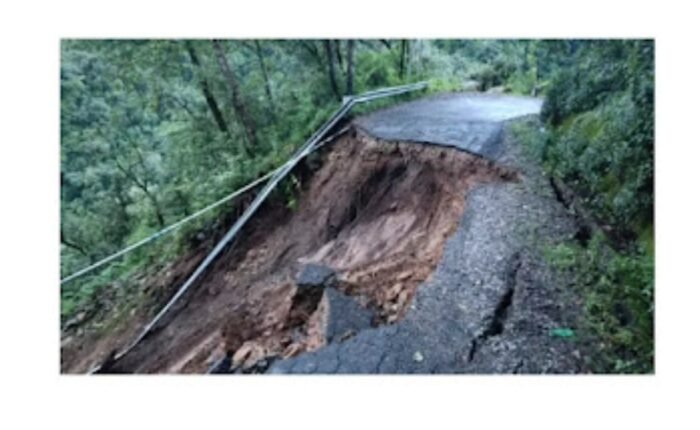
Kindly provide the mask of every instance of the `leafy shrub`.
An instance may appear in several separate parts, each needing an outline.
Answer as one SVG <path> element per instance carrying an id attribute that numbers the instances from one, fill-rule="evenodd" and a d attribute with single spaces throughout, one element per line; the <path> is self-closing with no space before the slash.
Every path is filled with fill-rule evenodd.
<path id="1" fill-rule="evenodd" d="M 392 56 L 383 55 L 381 52 L 367 51 L 358 53 L 356 60 L 356 78 L 358 82 L 358 92 L 364 91 L 380 87 L 398 85 L 402 83 L 399 75 L 399 71 Z"/>
<path id="2" fill-rule="evenodd" d="M 625 238 L 624 242 L 610 241 L 599 232 L 585 245 L 560 244 L 547 250 L 547 257 L 555 268 L 568 272 L 583 301 L 583 326 L 597 354 L 590 363 L 593 370 L 601 372 L 636 373 L 653 371 L 654 351 L 654 286 L 653 203 L 654 105 L 653 42 L 640 40 L 613 40 L 609 41 L 586 41 L 577 51 L 572 63 L 555 71 L 548 86 L 541 117 L 548 127 L 543 132 L 536 123 L 519 124 L 514 128 L 528 153 L 540 161 L 548 173 L 562 180 L 573 189 L 583 205 L 599 222 L 608 226 L 613 238 Z"/>
<path id="3" fill-rule="evenodd" d="M 597 233 L 586 247 L 569 244 L 560 244 L 546 250 L 546 256 L 553 266 L 568 273 L 574 287 L 584 298 L 583 305 L 584 317 L 582 322 L 584 337 L 590 340 L 596 354 L 590 358 L 589 364 L 594 372 L 647 373 L 653 371 L 654 353 L 653 256 L 638 251 L 627 253 L 616 252 L 607 246 L 603 237 Z"/>
<path id="4" fill-rule="evenodd" d="M 484 68 L 472 77 L 480 82 L 482 91 L 487 89 L 505 84 L 509 78 L 515 71 L 517 66 L 513 62 L 503 58 L 499 58 L 492 64 Z"/>
<path id="5" fill-rule="evenodd" d="M 570 115 L 587 111 L 599 105 L 612 96 L 626 89 L 629 84 L 628 73 L 628 56 L 633 54 L 635 41 L 613 40 L 591 41 L 578 51 L 575 62 L 569 67 L 564 68 L 555 73 L 547 93 L 541 116 L 553 125 L 559 125 Z"/>
<path id="6" fill-rule="evenodd" d="M 438 93 L 445 92 L 458 91 L 462 89 L 462 83 L 455 79 L 451 79 L 431 79 L 428 84 L 428 91 L 432 93 Z"/>
<path id="7" fill-rule="evenodd" d="M 653 48 L 643 41 L 611 41 L 584 49 L 581 55 L 582 66 L 569 68 L 555 78 L 547 94 L 542 116 L 553 127 L 552 141 L 543 157 L 552 174 L 561 178 L 581 196 L 584 204 L 602 221 L 621 231 L 628 230 L 638 234 L 653 222 L 653 59 Z"/>

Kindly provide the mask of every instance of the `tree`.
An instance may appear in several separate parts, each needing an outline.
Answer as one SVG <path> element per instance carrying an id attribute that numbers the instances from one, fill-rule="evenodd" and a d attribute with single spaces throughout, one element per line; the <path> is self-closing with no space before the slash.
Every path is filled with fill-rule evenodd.
<path id="1" fill-rule="evenodd" d="M 334 38 L 333 43 L 333 48 L 338 64 L 340 70 L 342 70 L 344 66 L 343 61 L 343 59 L 341 51 L 341 41 Z"/>
<path id="2" fill-rule="evenodd" d="M 135 145 L 135 150 L 138 160 L 138 165 L 126 163 L 117 156 L 114 161 L 119 171 L 137 187 L 142 191 L 152 205 L 158 224 L 161 228 L 165 226 L 165 220 L 161 206 L 158 199 L 153 190 L 151 181 L 149 180 L 148 169 L 146 165 L 142 154 L 139 148 Z M 140 169 L 143 173 L 142 175 L 138 174 Z"/>
<path id="3" fill-rule="evenodd" d="M 261 44 L 259 40 L 255 40 L 254 43 L 255 47 L 255 51 L 264 81 L 266 93 L 269 105 L 270 112 L 274 118 L 275 112 L 275 105 L 268 74 L 267 69 L 262 52 Z"/>
<path id="4" fill-rule="evenodd" d="M 319 67 L 319 68 L 324 69 L 325 67 L 324 62 L 322 56 L 317 47 L 317 44 L 312 40 L 307 41 L 303 40 L 296 41 L 296 43 L 303 48 L 313 59 Z"/>
<path id="5" fill-rule="evenodd" d="M 239 88 L 238 79 L 229 65 L 222 45 L 219 40 L 213 40 L 212 42 L 220 69 L 228 85 L 231 96 L 232 105 L 241 124 L 244 129 L 248 145 L 241 145 L 248 156 L 252 155 L 251 147 L 257 147 L 257 142 L 256 127 L 253 119 L 250 115 L 242 98 Z"/>
<path id="6" fill-rule="evenodd" d="M 353 58 L 354 44 L 354 40 L 348 40 L 346 48 L 347 48 L 347 62 L 346 85 L 346 94 L 350 95 L 354 94 L 354 71 L 353 69 L 354 65 Z"/>
<path id="7" fill-rule="evenodd" d="M 379 42 L 386 47 L 386 49 L 390 52 L 392 51 L 392 47 L 391 42 L 393 41 L 386 39 L 380 39 Z"/>
<path id="8" fill-rule="evenodd" d="M 408 66 L 408 62 L 410 46 L 409 47 L 410 41 L 403 39 L 401 42 L 400 46 L 399 69 L 399 75 L 402 80 L 406 77 L 406 71 Z"/>
<path id="9" fill-rule="evenodd" d="M 60 243 L 71 248 L 76 250 L 82 254 L 84 256 L 89 257 L 88 253 L 86 252 L 84 248 L 76 243 L 70 241 L 70 240 L 66 239 L 63 229 L 61 229 L 60 234 Z"/>
<path id="10" fill-rule="evenodd" d="M 328 71 L 330 86 L 334 95 L 335 95 L 338 100 L 341 100 L 341 96 L 337 82 L 336 75 L 334 55 L 333 50 L 332 41 L 328 40 L 324 40 L 324 45 L 326 56 Z"/>
<path id="11" fill-rule="evenodd" d="M 220 130 L 228 135 L 229 135 L 229 131 L 216 99 L 211 90 L 208 82 L 202 74 L 199 81 L 199 84 L 208 106 Z M 198 57 L 193 45 L 192 41 L 186 41 L 185 44 L 191 62 L 195 69 L 199 71 L 202 68 Z"/>

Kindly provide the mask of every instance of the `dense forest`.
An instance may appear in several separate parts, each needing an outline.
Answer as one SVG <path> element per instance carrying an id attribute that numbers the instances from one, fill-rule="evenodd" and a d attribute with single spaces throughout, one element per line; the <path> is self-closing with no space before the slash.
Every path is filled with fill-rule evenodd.
<path id="1" fill-rule="evenodd" d="M 598 371 L 636 372 L 653 370 L 653 256 L 654 42 L 625 40 L 308 40 L 64 40 L 61 45 L 61 272 L 62 278 L 173 223 L 278 167 L 327 117 L 346 95 L 392 85 L 428 80 L 430 92 L 457 91 L 489 91 L 544 97 L 543 113 L 536 124 L 519 124 L 515 130 L 552 180 L 571 190 L 593 227 L 585 240 L 544 250 L 557 268 L 572 273 L 572 287 L 583 292 L 587 328 L 600 350 L 600 362 L 590 363 Z M 146 268 L 174 258 L 217 218 L 216 210 L 172 235 L 96 272 L 61 286 L 61 314 L 64 321 L 95 305 L 104 290 L 117 282 L 128 283 L 130 278 Z M 278 197 L 293 200 L 281 191 Z"/>

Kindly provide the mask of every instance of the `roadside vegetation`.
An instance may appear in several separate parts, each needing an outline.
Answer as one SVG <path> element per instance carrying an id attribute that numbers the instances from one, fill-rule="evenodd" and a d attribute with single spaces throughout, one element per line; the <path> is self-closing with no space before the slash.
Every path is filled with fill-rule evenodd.
<path id="1" fill-rule="evenodd" d="M 652 41 L 615 40 L 611 41 L 589 41 L 581 44 L 569 57 L 557 61 L 547 80 L 545 102 L 541 117 L 545 127 L 522 125 L 516 129 L 531 155 L 538 159 L 563 194 L 570 193 L 588 231 L 574 243 L 557 245 L 545 251 L 554 267 L 569 273 L 573 286 L 583 298 L 585 337 L 593 338 L 595 351 L 590 364 L 593 371 L 623 373 L 653 372 L 654 366 L 654 231 L 653 227 L 654 95 L 654 47 Z"/>
<path id="2" fill-rule="evenodd" d="M 471 90 L 545 96 L 541 124 L 518 127 L 518 134 L 549 176 L 570 190 L 595 227 L 587 239 L 546 249 L 546 254 L 555 268 L 571 273 L 572 285 L 584 298 L 585 326 L 599 352 L 590 367 L 601 372 L 646 372 L 653 370 L 653 251 L 654 46 L 652 41 L 624 40 L 221 40 L 64 40 L 61 45 L 61 272 L 62 278 L 185 217 L 276 168 L 336 109 L 344 95 L 428 79 L 431 92 Z M 140 298 L 135 278 L 163 265 L 211 234 L 225 208 L 220 208 L 198 219 L 170 236 L 61 287 L 61 313 L 64 323 Z M 274 195 L 294 211 L 297 182 L 292 178 Z M 407 96 L 357 108 L 356 114 L 402 100 Z"/>

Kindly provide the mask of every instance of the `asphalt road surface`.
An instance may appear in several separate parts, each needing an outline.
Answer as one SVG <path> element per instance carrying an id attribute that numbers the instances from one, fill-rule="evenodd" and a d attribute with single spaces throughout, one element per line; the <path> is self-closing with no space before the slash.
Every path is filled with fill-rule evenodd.
<path id="1" fill-rule="evenodd" d="M 434 96 L 403 104 L 357 119 L 355 123 L 370 134 L 382 139 L 421 142 L 455 147 L 479 155 L 495 159 L 499 154 L 501 135 L 504 121 L 526 115 L 539 113 L 542 103 L 541 99 L 500 95 L 470 93 Z"/>

